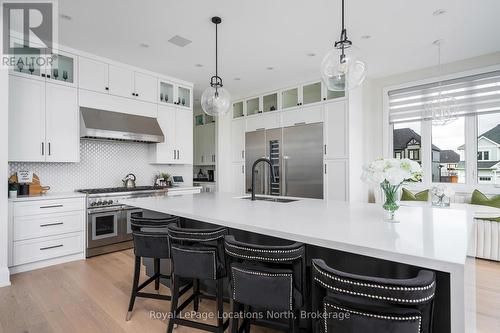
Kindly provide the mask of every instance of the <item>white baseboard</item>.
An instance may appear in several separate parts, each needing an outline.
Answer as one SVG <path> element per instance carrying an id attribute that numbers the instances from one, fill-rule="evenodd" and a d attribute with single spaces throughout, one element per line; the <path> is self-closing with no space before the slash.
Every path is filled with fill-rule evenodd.
<path id="1" fill-rule="evenodd" d="M 10 286 L 11 285 L 10 280 L 10 272 L 8 267 L 0 267 L 0 287 Z"/>
<path id="2" fill-rule="evenodd" d="M 10 267 L 10 273 L 13 274 L 29 271 L 54 265 L 60 264 L 72 261 L 81 260 L 85 259 L 85 255 L 84 252 L 75 254 L 56 258 L 25 264 L 16 266 Z"/>

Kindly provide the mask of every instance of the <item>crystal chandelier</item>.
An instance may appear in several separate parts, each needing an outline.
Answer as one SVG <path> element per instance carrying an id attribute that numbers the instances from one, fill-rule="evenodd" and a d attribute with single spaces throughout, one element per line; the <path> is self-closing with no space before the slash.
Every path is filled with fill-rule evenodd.
<path id="1" fill-rule="evenodd" d="M 326 54 L 322 61 L 320 69 L 322 78 L 328 89 L 332 91 L 343 91 L 352 89 L 362 84 L 366 76 L 366 65 L 364 61 L 360 60 L 356 54 L 357 50 L 352 44 L 347 35 L 347 31 L 344 24 L 344 18 L 345 14 L 344 7 L 344 0 L 342 0 L 342 23 L 340 39 L 334 43 L 334 48 Z"/>
<path id="2" fill-rule="evenodd" d="M 215 75 L 211 77 L 210 86 L 203 93 L 201 97 L 201 104 L 202 108 L 206 114 L 213 116 L 219 116 L 223 115 L 227 113 L 231 105 L 231 98 L 229 92 L 223 88 L 222 78 L 218 76 L 218 34 L 217 27 L 222 21 L 220 17 L 212 17 L 211 21 L 215 24 L 216 30 L 216 58 Z"/>
<path id="3" fill-rule="evenodd" d="M 438 84 L 438 91 L 435 95 L 433 99 L 424 104 L 425 112 L 428 116 L 428 118 L 432 119 L 432 124 L 438 126 L 442 126 L 452 122 L 458 118 L 458 107 L 456 99 L 452 96 L 446 96 L 443 92 L 441 85 L 442 85 L 442 80 Z M 437 40 L 432 43 L 438 47 L 438 64 L 439 76 L 442 77 L 441 54 L 441 48 L 442 40 Z"/>

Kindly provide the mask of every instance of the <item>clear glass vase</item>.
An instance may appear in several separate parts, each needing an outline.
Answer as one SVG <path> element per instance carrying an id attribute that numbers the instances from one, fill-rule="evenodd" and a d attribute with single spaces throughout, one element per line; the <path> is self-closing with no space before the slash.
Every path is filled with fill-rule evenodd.
<path id="1" fill-rule="evenodd" d="M 398 191 L 401 184 L 397 185 L 392 185 L 385 179 L 380 185 L 384 193 L 385 197 L 385 202 L 382 207 L 387 211 L 389 220 L 394 220 L 395 212 L 399 209 L 398 200 Z"/>

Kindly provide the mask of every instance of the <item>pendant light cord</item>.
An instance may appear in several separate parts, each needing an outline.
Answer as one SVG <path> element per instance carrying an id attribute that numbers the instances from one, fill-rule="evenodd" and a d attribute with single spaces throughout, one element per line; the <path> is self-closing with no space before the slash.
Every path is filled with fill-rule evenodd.
<path id="1" fill-rule="evenodd" d="M 217 78 L 218 76 L 218 24 L 215 24 L 216 28 L 216 46 L 215 50 L 216 60 L 216 70 L 215 74 Z"/>

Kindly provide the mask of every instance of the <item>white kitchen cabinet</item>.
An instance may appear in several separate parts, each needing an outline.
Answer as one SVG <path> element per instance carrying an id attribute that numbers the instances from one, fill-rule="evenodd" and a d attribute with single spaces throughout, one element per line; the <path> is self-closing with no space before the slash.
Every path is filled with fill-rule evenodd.
<path id="1" fill-rule="evenodd" d="M 293 110 L 282 111 L 282 117 L 281 126 L 284 127 L 306 124 L 316 123 L 323 122 L 323 107 L 320 103 L 315 105 L 292 109 Z"/>
<path id="2" fill-rule="evenodd" d="M 325 121 L 324 136 L 325 148 L 324 146 L 325 154 L 325 159 L 329 159 L 348 158 L 348 121 L 347 106 L 345 101 L 337 101 L 335 102 L 330 102 L 325 104 Z"/>
<path id="3" fill-rule="evenodd" d="M 175 143 L 177 151 L 177 164 L 193 164 L 193 117 L 192 111 L 177 107 L 175 114 Z"/>
<path id="4" fill-rule="evenodd" d="M 113 95 L 131 98 L 135 98 L 134 85 L 134 72 L 129 69 L 112 65 L 109 65 L 109 93 Z"/>
<path id="5" fill-rule="evenodd" d="M 348 201 L 348 161 L 344 159 L 338 160 L 329 160 L 325 161 L 324 166 L 324 188 L 325 198 L 328 200 L 333 200 Z"/>
<path id="6" fill-rule="evenodd" d="M 193 137 L 192 112 L 173 105 L 158 105 L 158 112 L 157 119 L 165 137 L 165 142 L 150 145 L 151 163 L 172 164 L 193 164 Z"/>
<path id="7" fill-rule="evenodd" d="M 134 76 L 134 92 L 136 95 L 135 97 L 138 99 L 146 102 L 157 103 L 157 99 L 158 81 L 156 77 L 135 71 Z"/>
<path id="8" fill-rule="evenodd" d="M 150 145 L 151 153 L 151 163 L 161 163 L 172 164 L 176 163 L 177 152 L 175 147 L 175 125 L 176 107 L 167 105 L 158 105 L 158 110 L 157 119 L 165 138 L 164 142 Z"/>
<path id="9" fill-rule="evenodd" d="M 45 126 L 46 130 L 45 138 L 47 146 L 46 157 L 46 162 L 78 162 L 80 159 L 80 141 L 78 105 L 78 94 L 75 88 L 60 85 L 53 83 L 47 83 L 45 97 Z"/>
<path id="10" fill-rule="evenodd" d="M 9 161 L 50 162 L 79 162 L 79 127 L 77 92 L 76 88 L 64 85 L 12 75 L 9 75 Z"/>
<path id="11" fill-rule="evenodd" d="M 46 149 L 45 156 L 47 162 L 78 162 L 80 154 L 79 147 L 80 138 L 79 137 L 79 114 L 77 89 L 75 88 L 54 83 L 46 83 L 46 106 L 45 111 L 46 139 Z"/>
<path id="12" fill-rule="evenodd" d="M 79 70 L 78 74 L 79 84 L 79 88 L 103 93 L 108 93 L 109 89 L 108 70 L 108 64 L 103 62 L 91 59 L 84 57 L 79 57 Z"/>
<path id="13" fill-rule="evenodd" d="M 14 75 L 9 75 L 9 138 L 8 142 L 9 148 L 9 161 L 20 161 L 41 162 L 45 161 L 45 90 L 46 83 L 41 80 L 36 80 Z"/>
<path id="14" fill-rule="evenodd" d="M 70 261 L 85 259 L 85 231 L 86 212 L 85 208 L 86 200 L 84 196 L 73 198 L 48 199 L 44 198 L 34 200 L 18 198 L 9 203 L 8 265 L 12 274 Z"/>
<path id="15" fill-rule="evenodd" d="M 245 164 L 244 162 L 240 162 L 238 163 L 232 163 L 231 172 L 231 192 L 234 193 L 244 195 L 245 193 Z"/>
<path id="16" fill-rule="evenodd" d="M 241 119 L 236 119 L 232 121 L 231 130 L 231 140 L 232 158 L 232 162 L 245 162 L 245 128 L 246 126 L 245 119 L 239 118 Z"/>
<path id="17" fill-rule="evenodd" d="M 246 122 L 246 131 L 249 132 L 257 130 L 265 129 L 280 128 L 280 114 L 277 110 L 276 112 L 272 112 L 260 114 L 255 115 L 247 117 Z"/>

